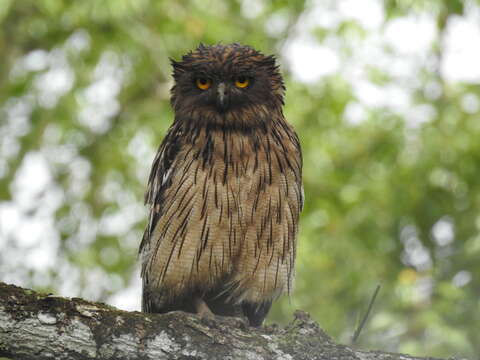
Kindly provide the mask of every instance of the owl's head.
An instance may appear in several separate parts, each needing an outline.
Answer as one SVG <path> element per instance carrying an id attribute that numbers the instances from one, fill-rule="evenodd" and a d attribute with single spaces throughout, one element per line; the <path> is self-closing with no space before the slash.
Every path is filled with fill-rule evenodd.
<path id="1" fill-rule="evenodd" d="M 202 112 L 206 114 L 224 114 L 248 108 L 252 109 L 258 106 L 268 109 L 279 108 L 283 105 L 284 85 L 273 56 L 266 56 L 250 47 L 236 44 L 206 46 L 201 44 L 197 49 L 183 56 L 181 61 L 172 61 L 175 84 L 172 89 L 172 105 L 176 112 Z"/>

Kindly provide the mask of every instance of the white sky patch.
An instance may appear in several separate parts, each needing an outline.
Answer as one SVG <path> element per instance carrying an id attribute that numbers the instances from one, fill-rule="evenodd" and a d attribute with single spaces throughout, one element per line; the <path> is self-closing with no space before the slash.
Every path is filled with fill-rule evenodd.
<path id="1" fill-rule="evenodd" d="M 402 87 L 394 85 L 381 86 L 372 83 L 366 80 L 358 80 L 352 84 L 354 93 L 362 105 L 373 108 L 386 107 L 395 112 L 401 113 L 407 110 L 411 104 L 411 95 L 408 90 Z"/>
<path id="2" fill-rule="evenodd" d="M 34 82 L 34 86 L 38 95 L 38 101 L 41 106 L 47 108 L 52 108 L 56 106 L 61 96 L 70 91 L 73 86 L 75 79 L 75 75 L 66 58 L 65 52 L 61 49 L 53 49 L 48 55 L 49 70 L 38 74 Z M 36 56 L 36 61 L 38 62 L 38 66 L 42 66 L 43 56 Z"/>
<path id="3" fill-rule="evenodd" d="M 0 143 L 0 154 L 8 159 L 17 155 L 20 149 L 20 145 L 18 141 L 13 137 L 9 137 L 5 136 Z"/>
<path id="4" fill-rule="evenodd" d="M 384 35 L 386 44 L 394 48 L 395 51 L 401 54 L 415 55 L 420 52 L 424 53 L 430 47 L 436 36 L 436 26 L 433 18 L 429 15 L 423 15 L 421 16 L 411 16 L 393 19 L 387 24 Z"/>
<path id="5" fill-rule="evenodd" d="M 0 246 L 4 245 L 8 236 L 13 233 L 16 228 L 19 227 L 21 219 L 20 209 L 12 203 L 8 202 L 0 203 L 0 239 L 2 239 Z"/>
<path id="6" fill-rule="evenodd" d="M 341 23 L 342 19 L 340 14 L 338 10 L 333 5 L 336 3 L 331 1 L 318 0 L 314 0 L 310 2 L 310 6 L 301 16 L 299 21 L 296 26 L 299 30 L 299 33 L 304 33 L 316 27 L 320 27 L 330 29 L 334 29 Z"/>
<path id="7" fill-rule="evenodd" d="M 39 196 L 51 185 L 52 177 L 49 168 L 48 162 L 42 154 L 38 152 L 31 152 L 26 154 L 12 184 L 12 192 L 15 202 L 23 209 L 29 209 L 33 206 L 34 208 Z"/>
<path id="8" fill-rule="evenodd" d="M 74 266 L 69 262 L 65 259 L 59 259 L 59 263 L 57 267 L 58 277 L 59 278 L 58 283 L 59 291 L 59 295 L 70 297 L 79 296 L 81 284 L 80 279 L 80 269 L 76 266 Z"/>
<path id="9" fill-rule="evenodd" d="M 477 113 L 480 109 L 480 101 L 477 95 L 473 93 L 468 93 L 462 98 L 461 105 L 463 110 L 467 113 L 472 114 Z"/>
<path id="10" fill-rule="evenodd" d="M 361 103 L 367 105 L 365 106 L 371 107 L 378 106 L 385 103 L 386 99 L 386 95 L 384 92 L 382 87 L 374 84 L 368 81 L 359 81 L 354 84 L 354 88 L 353 90 L 357 98 Z"/>
<path id="11" fill-rule="evenodd" d="M 124 204 L 117 212 L 109 214 L 104 214 L 100 220 L 99 233 L 110 236 L 122 236 L 126 234 L 135 224 L 142 220 L 145 216 L 145 210 L 143 206 L 137 202 L 129 204 Z"/>
<path id="12" fill-rule="evenodd" d="M 104 133 L 110 129 L 111 123 L 111 118 L 115 116 L 120 110 L 120 106 L 117 97 L 121 90 L 123 83 L 125 71 L 121 59 L 118 54 L 107 50 L 102 56 L 94 71 L 94 78 L 91 84 L 85 89 L 81 93 L 76 99 L 82 108 L 78 117 L 78 121 L 95 133 Z"/>
<path id="13" fill-rule="evenodd" d="M 98 231 L 98 222 L 94 220 L 91 213 L 91 209 L 83 203 L 75 203 L 72 207 L 70 212 L 70 216 L 72 219 L 74 221 L 78 219 L 79 223 L 77 232 L 72 235 L 74 239 L 69 242 L 69 246 L 72 251 L 81 250 L 85 248 L 89 245 L 93 243 L 96 239 Z"/>
<path id="14" fill-rule="evenodd" d="M 24 239 L 30 236 L 36 238 L 36 245 L 22 256 L 23 260 L 28 264 L 27 268 L 39 271 L 53 268 L 56 264 L 58 247 L 59 245 L 59 237 L 52 220 L 44 221 L 47 219 L 36 219 L 36 227 L 29 229 L 31 231 L 25 231 L 25 226 L 22 226 L 21 229 L 24 230 L 20 237 Z M 35 230 L 39 232 L 31 232 Z"/>
<path id="15" fill-rule="evenodd" d="M 140 311 L 141 307 L 141 289 L 142 287 L 140 274 L 140 270 L 137 268 L 134 275 L 132 277 L 130 282 L 126 288 L 121 290 L 112 296 L 108 299 L 108 303 L 120 309 L 128 311 Z"/>
<path id="16" fill-rule="evenodd" d="M 357 102 L 350 102 L 346 107 L 343 116 L 347 124 L 353 125 L 357 125 L 361 123 L 365 120 L 367 116 L 367 112 L 364 106 Z"/>
<path id="17" fill-rule="evenodd" d="M 433 101 L 439 99 L 443 92 L 443 89 L 441 83 L 437 81 L 430 81 L 424 86 L 423 93 L 426 98 Z"/>
<path id="18" fill-rule="evenodd" d="M 384 11 L 382 3 L 376 0 L 343 0 L 338 2 L 338 9 L 343 18 L 351 19 L 356 21 L 363 27 L 370 30 L 377 29 L 383 24 L 385 17 Z"/>
<path id="19" fill-rule="evenodd" d="M 106 77 L 96 81 L 86 88 L 80 102 L 83 106 L 79 116 L 79 122 L 89 128 L 94 132 L 99 133 L 105 133 L 110 127 L 110 123 L 109 118 L 113 117 L 120 109 L 120 105 L 116 99 L 116 97 L 119 92 L 121 84 L 118 80 L 113 77 Z"/>
<path id="20" fill-rule="evenodd" d="M 86 51 L 90 49 L 90 45 L 91 39 L 89 34 L 86 30 L 82 29 L 78 29 L 80 30 L 75 31 L 67 40 L 65 44 L 65 48 L 69 50 L 71 50 L 75 52 L 81 52 Z"/>
<path id="21" fill-rule="evenodd" d="M 461 271 L 460 271 L 453 277 L 452 282 L 454 286 L 458 287 L 462 287 L 466 285 L 471 281 L 472 277 L 471 273 L 469 271 L 465 271 L 463 270 Z"/>
<path id="22" fill-rule="evenodd" d="M 128 144 L 127 150 L 130 155 L 135 158 L 136 162 L 136 169 L 135 174 L 138 180 L 143 183 L 149 174 L 149 169 L 152 163 L 155 153 L 156 147 L 153 147 L 152 142 L 153 142 L 152 133 L 150 130 L 142 130 L 144 129 L 138 131 Z"/>
<path id="23" fill-rule="evenodd" d="M 52 185 L 52 177 L 48 162 L 41 152 L 31 152 L 26 154 L 18 171 L 11 185 L 13 201 L 3 202 L 0 206 L 0 262 L 0 273 L 2 273 L 2 280 L 7 281 L 10 277 L 11 270 L 20 267 L 25 270 L 46 271 L 54 267 L 59 244 L 59 236 L 55 226 L 53 214 L 64 201 L 63 192 L 60 188 Z M 17 280 L 16 275 L 12 275 L 12 280 Z"/>
<path id="24" fill-rule="evenodd" d="M 51 216 L 29 216 L 19 211 L 18 207 L 11 203 L 4 203 L 0 208 L 0 274 L 2 281 L 13 281 L 23 285 L 25 279 L 26 273 L 31 270 L 44 273 L 56 265 L 59 238 Z"/>
<path id="25" fill-rule="evenodd" d="M 286 28 L 288 24 L 288 13 L 278 12 L 276 12 L 266 20 L 265 25 L 265 29 L 268 34 L 272 36 L 276 36 L 281 34 Z"/>
<path id="26" fill-rule="evenodd" d="M 442 75 L 448 80 L 453 82 L 457 81 L 471 83 L 480 83 L 480 20 L 476 17 L 464 18 L 457 16 L 451 19 L 448 24 L 445 41 L 443 45 L 444 53 L 444 58 L 441 67 Z"/>
<path id="27" fill-rule="evenodd" d="M 395 77 L 403 77 L 403 80 L 414 81 L 421 66 L 425 66 L 432 46 L 438 36 L 435 20 L 432 15 L 426 13 L 393 19 L 386 24 L 385 32 L 371 31 L 363 41 L 352 45 L 353 55 L 348 59 L 340 60 L 340 53 L 327 41 L 320 43 L 313 37 L 312 32 L 317 27 L 333 29 L 345 18 L 355 20 L 368 31 L 380 29 L 385 19 L 384 9 L 380 0 L 344 0 L 337 2 L 312 1 L 311 6 L 301 18 L 285 48 L 284 55 L 296 80 L 307 83 L 318 81 L 321 77 L 341 70 L 348 77 L 350 71 L 364 72 L 363 67 L 367 64 L 376 66 Z M 442 74 L 448 82 L 480 83 L 480 46 L 472 46 L 472 44 L 480 44 L 480 12 L 475 6 L 475 11 L 469 9 L 465 17 L 455 16 L 449 22 L 443 47 L 444 51 L 441 67 Z M 394 51 L 390 54 L 385 52 L 381 47 L 386 46 Z M 357 79 L 353 78 L 352 83 Z"/>
<path id="28" fill-rule="evenodd" d="M 254 18 L 261 14 L 265 7 L 263 0 L 243 0 L 241 4 L 241 11 L 244 16 L 248 18 Z"/>
<path id="29" fill-rule="evenodd" d="M 400 234 L 400 239 L 404 246 L 404 250 L 401 255 L 402 262 L 406 265 L 410 266 L 414 266 L 417 270 L 422 271 L 429 270 L 432 266 L 432 261 L 429 250 L 422 243 L 418 236 L 418 232 L 416 227 L 412 225 L 407 225 L 401 229 Z"/>
<path id="30" fill-rule="evenodd" d="M 30 52 L 22 59 L 23 64 L 22 64 L 26 71 L 41 71 L 46 69 L 48 65 L 48 52 L 42 49 L 38 49 Z"/>
<path id="31" fill-rule="evenodd" d="M 418 105 L 414 105 L 410 108 L 405 111 L 404 117 L 407 127 L 412 128 L 419 128 L 423 124 L 433 120 L 437 114 L 436 108 L 429 104 L 420 104 Z"/>
<path id="32" fill-rule="evenodd" d="M 26 95 L 20 98 L 11 98 L 6 101 L 5 106 L 2 110 L 6 112 L 8 124 L 8 133 L 14 136 L 22 136 L 27 134 L 31 127 L 30 122 L 30 116 L 33 110 L 33 104 L 34 100 L 33 96 Z"/>
<path id="33" fill-rule="evenodd" d="M 448 245 L 454 241 L 455 234 L 454 230 L 454 226 L 451 217 L 443 217 L 435 223 L 432 229 L 432 233 L 434 241 L 440 246 L 444 246 Z"/>
<path id="34" fill-rule="evenodd" d="M 21 219 L 25 220 L 18 224 L 19 225 L 14 234 L 15 238 L 17 239 L 17 243 L 20 247 L 27 248 L 39 243 L 42 237 L 42 233 L 45 229 L 42 219 L 36 218 L 31 218 L 29 219 Z"/>
<path id="35" fill-rule="evenodd" d="M 307 36 L 304 36 L 293 39 L 287 44 L 284 50 L 287 60 L 290 64 L 293 72 L 294 77 L 303 82 L 308 83 L 312 83 L 319 80 L 321 77 L 335 73 L 339 70 L 340 61 L 335 51 L 328 47 L 319 44 L 313 37 Z"/>
<path id="36" fill-rule="evenodd" d="M 96 266 L 83 273 L 83 281 L 87 284 L 98 284 L 101 286 L 85 286 L 80 294 L 82 298 L 83 297 L 87 299 L 99 299 L 104 289 L 114 291 L 119 289 L 123 283 L 122 279 L 118 275 L 114 273 L 108 274 L 101 266 Z"/>
<path id="37" fill-rule="evenodd" d="M 90 176 L 92 168 L 91 163 L 83 157 L 78 156 L 73 160 L 68 165 L 70 172 L 69 176 L 70 186 L 70 192 L 74 194 L 79 197 L 83 196 L 89 189 L 90 185 Z"/>
<path id="38" fill-rule="evenodd" d="M 428 301 L 431 297 L 434 287 L 434 283 L 433 279 L 429 276 L 425 277 L 420 277 L 415 283 L 414 287 L 415 291 L 411 293 L 412 301 L 416 303 L 424 302 Z"/>

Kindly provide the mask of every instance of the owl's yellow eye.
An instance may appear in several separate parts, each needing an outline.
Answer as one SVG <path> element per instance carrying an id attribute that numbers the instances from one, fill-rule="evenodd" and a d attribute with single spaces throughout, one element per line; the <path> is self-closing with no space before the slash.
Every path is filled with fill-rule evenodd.
<path id="1" fill-rule="evenodd" d="M 235 86 L 239 88 L 246 88 L 249 84 L 250 82 L 248 78 L 244 76 L 240 76 L 242 77 L 238 77 L 235 81 Z"/>
<path id="2" fill-rule="evenodd" d="M 210 88 L 211 84 L 211 80 L 207 78 L 197 78 L 195 81 L 197 87 L 202 90 L 206 90 Z"/>

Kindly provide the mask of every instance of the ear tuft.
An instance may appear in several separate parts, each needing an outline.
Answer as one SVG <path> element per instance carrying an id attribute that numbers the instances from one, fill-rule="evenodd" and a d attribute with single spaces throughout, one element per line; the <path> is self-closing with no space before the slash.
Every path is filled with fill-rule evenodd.
<path id="1" fill-rule="evenodd" d="M 262 58 L 261 64 L 265 66 L 271 67 L 276 69 L 277 67 L 276 63 L 276 59 L 274 55 L 269 55 L 271 56 L 266 56 L 263 60 Z"/>
<path id="2" fill-rule="evenodd" d="M 176 61 L 172 58 L 169 58 L 171 64 L 173 69 L 173 77 L 176 78 L 177 78 L 184 73 L 185 73 L 186 69 L 182 61 Z"/>

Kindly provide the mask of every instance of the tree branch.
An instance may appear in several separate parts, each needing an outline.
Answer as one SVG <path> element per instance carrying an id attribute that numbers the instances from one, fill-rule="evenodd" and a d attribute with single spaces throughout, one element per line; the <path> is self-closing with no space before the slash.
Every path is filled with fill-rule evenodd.
<path id="1" fill-rule="evenodd" d="M 175 311 L 164 315 L 122 311 L 104 304 L 89 302 L 79 298 L 71 299 L 41 294 L 11 285 L 0 283 L 0 357 L 41 360 L 46 359 L 196 359 L 249 359 L 253 360 L 282 359 L 304 359 L 415 360 L 426 359 L 397 354 L 359 351 L 333 342 L 305 312 L 297 311 L 291 324 L 283 328 L 268 326 L 260 329 L 247 327 L 237 319 L 227 318 L 206 323 L 193 315 Z"/>

